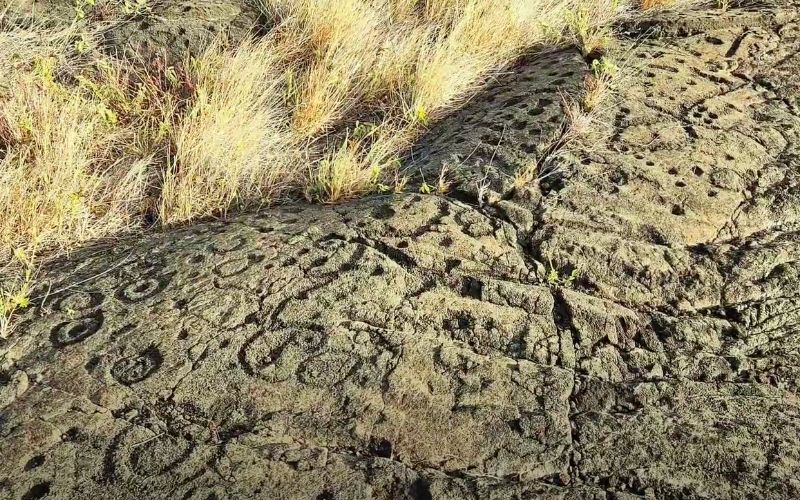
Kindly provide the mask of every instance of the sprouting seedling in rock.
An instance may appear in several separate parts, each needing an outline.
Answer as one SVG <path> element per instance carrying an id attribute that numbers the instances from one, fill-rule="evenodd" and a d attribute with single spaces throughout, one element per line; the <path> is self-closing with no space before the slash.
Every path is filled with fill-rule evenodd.
<path id="1" fill-rule="evenodd" d="M 557 286 L 566 287 L 572 287 L 580 274 L 578 268 L 574 268 L 567 274 L 562 274 L 554 267 L 551 259 L 549 259 L 549 270 L 545 279 L 550 286 L 559 287 Z"/>
<path id="2" fill-rule="evenodd" d="M 124 0 L 123 7 L 123 11 L 126 15 L 130 15 L 139 16 L 148 13 L 150 13 L 152 9 L 148 3 L 148 0 Z"/>

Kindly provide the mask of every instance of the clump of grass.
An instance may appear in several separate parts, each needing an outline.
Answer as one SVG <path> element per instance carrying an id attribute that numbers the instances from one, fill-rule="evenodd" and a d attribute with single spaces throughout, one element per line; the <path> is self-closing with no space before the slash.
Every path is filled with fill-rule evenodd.
<path id="1" fill-rule="evenodd" d="M 0 259 L 11 261 L 14 248 L 35 259 L 39 250 L 51 255 L 92 239 L 115 235 L 151 223 L 176 224 L 249 206 L 274 203 L 295 196 L 331 204 L 376 191 L 402 191 L 408 179 L 399 168 L 400 158 L 426 128 L 466 100 L 497 72 L 502 71 L 527 51 L 576 42 L 587 55 L 605 47 L 609 21 L 621 7 L 613 0 L 265 0 L 262 8 L 275 21 L 271 32 L 257 42 L 248 40 L 235 49 L 218 42 L 203 54 L 170 67 L 160 60 L 136 61 L 117 60 L 100 52 L 92 22 L 99 20 L 120 22 L 156 11 L 157 5 L 143 0 L 119 2 L 78 0 L 72 29 L 56 32 L 39 26 L 11 24 L 0 14 L 0 107 Z M 449 183 L 443 175 L 430 190 L 447 191 Z"/>
<path id="2" fill-rule="evenodd" d="M 546 276 L 546 282 L 553 288 L 564 287 L 569 288 L 574 286 L 580 274 L 579 269 L 574 268 L 568 273 L 561 273 L 558 269 L 553 266 L 552 260 L 549 260 L 549 270 Z"/>
<path id="3" fill-rule="evenodd" d="M 535 182 L 539 177 L 539 166 L 537 161 L 530 161 L 522 167 L 516 170 L 513 175 L 513 187 L 518 190 Z"/>
<path id="4" fill-rule="evenodd" d="M 582 98 L 582 106 L 584 111 L 591 112 L 597 109 L 602 103 L 607 102 L 611 91 L 611 87 L 614 80 L 618 75 L 620 70 L 616 63 L 609 56 L 603 56 L 592 61 L 591 72 L 584 80 L 584 86 Z"/>
<path id="5" fill-rule="evenodd" d="M 400 123 L 386 120 L 384 122 L 365 131 L 357 127 L 352 131 L 348 131 L 343 142 L 339 147 L 329 150 L 326 156 L 316 163 L 311 165 L 306 183 L 307 198 L 328 203 L 336 203 L 371 192 L 398 190 L 405 182 L 399 172 L 400 164 L 398 153 L 409 146 L 414 135 L 413 129 Z M 392 187 L 385 183 L 391 181 Z"/>
<path id="6" fill-rule="evenodd" d="M 675 2 L 672 0 L 641 0 L 640 4 L 640 8 L 645 11 L 650 10 L 661 8 L 668 6 Z"/>
<path id="7" fill-rule="evenodd" d="M 297 164 L 302 161 L 286 122 L 280 91 L 283 81 L 276 56 L 268 41 L 245 43 L 230 53 L 215 46 L 201 58 L 189 61 L 186 77 L 193 87 L 193 96 L 169 131 L 173 146 L 163 178 L 158 213 L 162 223 L 172 224 L 227 211 L 233 205 L 246 206 L 255 203 L 270 203 L 281 200 L 291 188 L 297 185 Z"/>
<path id="8" fill-rule="evenodd" d="M 29 254 L 20 248 L 13 251 L 14 261 L 8 263 L 0 269 L 0 294 L 0 338 L 6 338 L 10 336 L 13 325 L 12 318 L 17 311 L 27 309 L 30 305 L 30 295 L 33 284 L 35 271 L 33 253 Z"/>
<path id="9" fill-rule="evenodd" d="M 570 9 L 566 11 L 565 16 L 569 36 L 585 57 L 598 57 L 607 51 L 613 38 L 613 34 L 610 26 L 613 19 L 620 14 L 624 7 L 619 0 L 602 0 L 594 1 L 582 0 Z"/>
<path id="10" fill-rule="evenodd" d="M 294 132 L 303 138 L 312 138 L 326 131 L 351 110 L 364 90 L 363 86 L 356 84 L 363 82 L 369 69 L 375 62 L 381 42 L 381 23 L 380 10 L 361 0 L 267 0 L 264 5 L 265 10 L 272 16 L 281 20 L 274 34 L 278 51 L 284 54 L 284 60 L 296 74 L 302 75 L 296 82 L 291 124 Z"/>
<path id="11" fill-rule="evenodd" d="M 53 79 L 51 63 L 48 59 L 38 59 L 33 74 L 21 74 L 11 80 L 12 95 L 0 102 L 0 139 L 5 151 L 0 163 L 0 181 L 4 187 L 0 192 L 0 239 L 5 247 L 30 249 L 31 245 L 48 248 L 55 247 L 66 248 L 76 243 L 113 234 L 131 224 L 145 191 L 149 159 L 145 156 L 119 157 L 119 151 L 136 135 L 119 128 L 117 115 L 101 101 L 86 95 L 79 89 L 67 89 Z"/>
<path id="12" fill-rule="evenodd" d="M 613 57 L 608 54 L 592 61 L 591 72 L 585 76 L 582 91 L 577 97 L 562 95 L 562 106 L 565 111 L 567 126 L 566 140 L 571 141 L 578 139 L 584 139 L 582 144 L 586 145 L 599 139 L 591 134 L 597 130 L 594 126 L 598 120 L 612 105 L 615 88 L 624 77 L 625 69 L 619 65 Z"/>

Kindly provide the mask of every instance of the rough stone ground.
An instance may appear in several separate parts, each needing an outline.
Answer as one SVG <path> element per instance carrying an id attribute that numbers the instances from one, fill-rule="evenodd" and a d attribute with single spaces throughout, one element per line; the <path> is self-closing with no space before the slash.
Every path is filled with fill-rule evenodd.
<path id="1" fill-rule="evenodd" d="M 783 0 L 720 12 L 674 14 L 628 27 L 624 50 L 634 68 L 603 131 L 606 139 L 584 150 L 542 189 L 508 190 L 489 206 L 421 194 L 374 198 L 339 207 L 287 207 L 85 250 L 51 269 L 52 286 L 4 348 L 0 385 L 0 498 L 315 498 L 322 499 L 599 498 L 797 498 L 800 494 L 800 106 L 800 17 L 797 3 Z M 435 129 L 414 154 L 429 157 L 428 172 L 455 155 L 462 160 L 457 174 L 468 179 L 488 167 L 496 178 L 545 153 L 538 139 L 555 130 L 535 116 L 556 116 L 550 88 L 581 78 L 579 59 L 561 52 L 501 80 L 454 118 Z M 548 286 L 546 276 L 552 266 L 563 276 L 577 267 L 580 278 L 570 286 Z"/>
<path id="2" fill-rule="evenodd" d="M 143 59 L 156 56 L 178 59 L 188 52 L 199 55 L 217 36 L 223 36 L 235 41 L 247 35 L 260 18 L 255 0 L 147 0 L 143 3 L 149 7 L 147 14 L 123 14 L 124 0 L 90 0 L 94 7 L 87 0 L 85 10 L 92 21 L 99 25 L 108 24 L 102 35 L 107 42 L 104 46 L 119 54 Z M 16 19 L 23 19 L 61 26 L 69 25 L 75 17 L 77 0 L 7 0 L 9 10 L 6 14 Z M 131 0 L 132 5 L 136 5 L 136 0 Z"/>

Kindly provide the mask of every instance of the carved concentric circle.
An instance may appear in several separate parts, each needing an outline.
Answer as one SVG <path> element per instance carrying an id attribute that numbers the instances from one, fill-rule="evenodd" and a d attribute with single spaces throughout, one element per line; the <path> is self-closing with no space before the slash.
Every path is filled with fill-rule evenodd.
<path id="1" fill-rule="evenodd" d="M 104 320 L 102 313 L 98 313 L 93 315 L 78 319 L 61 323 L 54 328 L 51 333 L 51 340 L 55 347 L 61 347 L 81 342 L 95 334 L 102 328 Z"/>
<path id="2" fill-rule="evenodd" d="M 78 292 L 71 293 L 61 298 L 57 304 L 57 309 L 63 312 L 83 311 L 89 309 L 99 306 L 103 302 L 104 298 L 102 293 L 97 292 L 77 291 Z"/>
<path id="3" fill-rule="evenodd" d="M 164 290 L 168 285 L 171 279 L 170 275 L 153 277 L 145 277 L 129 282 L 118 289 L 117 296 L 120 300 L 129 303 L 134 303 L 142 301 L 155 295 Z"/>
<path id="4" fill-rule="evenodd" d="M 141 477 L 150 477 L 162 475 L 174 469 L 188 459 L 192 450 L 192 445 L 187 441 L 169 436 L 162 436 L 134 448 L 129 458 L 132 471 Z"/>
<path id="5" fill-rule="evenodd" d="M 127 481 L 153 478 L 176 472 L 188 462 L 194 450 L 193 443 L 182 438 L 165 433 L 154 434 L 139 427 L 132 427 L 123 431 L 115 437 L 106 451 L 106 460 L 108 465 L 104 473 L 105 479 L 110 482 Z"/>
<path id="6" fill-rule="evenodd" d="M 261 332 L 248 339 L 239 351 L 239 360 L 245 372 L 252 376 L 263 378 L 275 381 L 284 380 L 295 374 L 304 359 L 318 350 L 325 341 L 319 333 L 308 330 L 287 329 L 285 330 Z"/>
<path id="7" fill-rule="evenodd" d="M 255 264 L 264 260 L 264 255 L 252 254 L 246 257 L 230 259 L 220 263 L 215 267 L 214 272 L 217 275 L 223 278 L 231 277 L 239 275 L 245 272 Z"/>
<path id="8" fill-rule="evenodd" d="M 131 385 L 142 381 L 148 378 L 159 369 L 163 360 L 161 353 L 157 348 L 151 347 L 137 356 L 121 359 L 116 362 L 111 369 L 112 376 L 123 385 Z"/>

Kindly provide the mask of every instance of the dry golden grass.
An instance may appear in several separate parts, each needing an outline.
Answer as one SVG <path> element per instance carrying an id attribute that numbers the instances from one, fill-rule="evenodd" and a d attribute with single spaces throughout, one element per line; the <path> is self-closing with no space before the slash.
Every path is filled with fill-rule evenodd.
<path id="1" fill-rule="evenodd" d="M 0 215 L 3 221 L 0 232 L 3 242 L 32 242 L 42 247 L 64 246 L 110 234 L 129 224 L 132 214 L 129 208 L 138 204 L 144 192 L 148 159 L 142 158 L 123 165 L 114 159 L 116 146 L 121 138 L 113 128 L 92 105 L 73 95 L 53 95 L 30 82 L 16 86 L 14 96 L 0 107 L 0 126 L 3 138 L 11 146 L 3 158 L 0 170 L 0 181 L 5 186 L 0 192 Z M 99 159 L 108 162 L 101 171 L 95 166 Z"/>
<path id="2" fill-rule="evenodd" d="M 172 224 L 224 212 L 234 205 L 245 206 L 254 203 L 270 203 L 280 200 L 298 181 L 297 166 L 301 161 L 293 136 L 285 124 L 285 112 L 280 91 L 282 83 L 275 56 L 270 44 L 264 41 L 258 43 L 246 42 L 229 54 L 214 46 L 203 58 L 190 62 L 186 77 L 192 83 L 194 96 L 177 122 L 170 125 L 173 149 L 163 176 L 158 213 L 163 224 Z"/>
<path id="3" fill-rule="evenodd" d="M 640 4 L 640 8 L 645 11 L 655 9 L 666 7 L 671 5 L 675 3 L 675 0 L 641 0 Z"/>
<path id="4" fill-rule="evenodd" d="M 433 42 L 422 47 L 414 76 L 414 85 L 411 91 L 411 110 L 417 118 L 426 117 L 435 118 L 458 103 L 478 87 L 491 72 L 503 68 L 519 55 L 522 50 L 535 45 L 543 45 L 551 41 L 546 28 L 563 19 L 566 11 L 564 4 L 542 1 L 523 2 L 501 1 L 492 3 L 475 1 L 464 3 L 458 16 L 450 22 L 450 30 L 435 35 Z"/>
<path id="5" fill-rule="evenodd" d="M 558 0 L 429 0 L 424 2 L 405 0 L 262 0 L 265 12 L 276 21 L 274 45 L 283 58 L 287 79 L 287 100 L 290 109 L 292 134 L 309 146 L 311 166 L 306 193 L 323 202 L 336 202 L 387 186 L 379 180 L 396 176 L 391 167 L 398 164 L 398 157 L 431 122 L 443 116 L 473 94 L 491 76 L 509 65 L 527 50 L 575 41 L 588 53 L 607 43 L 609 22 L 620 8 L 611 0 L 581 2 Z M 352 137 L 357 120 L 371 121 L 380 133 L 372 134 L 367 141 Z M 332 144 L 328 136 L 338 133 Z"/>
<path id="6" fill-rule="evenodd" d="M 401 190 L 406 180 L 399 168 L 401 156 L 428 125 L 461 104 L 497 72 L 509 67 L 523 52 L 564 44 L 576 43 L 586 55 L 604 50 L 609 38 L 608 24 L 623 7 L 615 0 L 262 0 L 264 12 L 275 22 L 269 34 L 231 49 L 218 42 L 202 55 L 169 66 L 161 61 L 127 61 L 115 59 L 98 50 L 89 15 L 80 16 L 70 30 L 54 31 L 38 26 L 13 26 L 0 15 L 0 65 L 7 70 L 0 77 L 0 260 L 0 292 L 6 313 L 30 280 L 22 279 L 40 252 L 66 251 L 87 240 L 114 235 L 141 226 L 145 221 L 172 224 L 299 196 L 322 202 L 337 202 L 372 192 Z"/>

